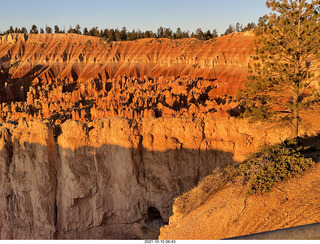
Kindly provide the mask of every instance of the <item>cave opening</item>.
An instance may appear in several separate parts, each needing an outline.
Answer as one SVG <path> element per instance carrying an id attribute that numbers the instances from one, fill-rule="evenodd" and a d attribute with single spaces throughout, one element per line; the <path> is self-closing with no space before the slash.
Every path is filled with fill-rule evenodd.
<path id="1" fill-rule="evenodd" d="M 164 221 L 159 210 L 157 208 L 153 207 L 149 207 L 147 213 L 147 217 L 146 224 L 155 228 L 159 229 L 163 226 L 169 224 L 165 222 Z"/>

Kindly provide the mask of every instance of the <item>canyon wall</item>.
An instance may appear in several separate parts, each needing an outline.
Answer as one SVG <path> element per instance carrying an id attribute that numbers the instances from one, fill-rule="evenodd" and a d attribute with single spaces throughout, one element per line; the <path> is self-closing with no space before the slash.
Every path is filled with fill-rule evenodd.
<path id="1" fill-rule="evenodd" d="M 166 39 L 146 39 L 124 42 L 110 42 L 100 38 L 70 34 L 11 34 L 0 37 L 0 122 L 2 122 L 0 142 L 1 186 L 0 202 L 1 222 L 1 239 L 132 239 L 141 237 L 134 226 L 146 224 L 155 227 L 154 220 L 160 221 L 159 225 L 168 222 L 174 198 L 184 192 L 193 188 L 201 178 L 211 173 L 213 169 L 235 163 L 253 150 L 270 136 L 257 140 L 250 133 L 244 132 L 248 126 L 239 125 L 235 119 L 228 118 L 234 112 L 240 112 L 232 97 L 245 82 L 254 38 L 253 32 L 234 34 L 203 42 L 195 39 L 170 40 Z M 283 139 L 284 133 L 271 140 Z M 213 118 L 225 117 L 217 120 Z"/>
<path id="2" fill-rule="evenodd" d="M 171 40 L 167 39 L 146 39 L 124 42 L 109 42 L 100 38 L 70 34 L 42 34 L 32 35 L 12 34 L 0 37 L 0 235 L 0 239 L 127 239 L 144 238 L 143 230 L 150 227 L 156 234 L 162 224 L 169 222 L 174 198 L 191 189 L 204 177 L 216 169 L 240 162 L 263 145 L 276 143 L 284 140 L 290 135 L 291 129 L 282 124 L 251 123 L 235 118 L 242 109 L 235 101 L 234 96 L 246 80 L 248 65 L 255 37 L 252 32 L 232 34 L 207 41 L 192 39 Z M 301 135 L 310 135 L 320 132 L 317 108 L 302 112 Z"/>
<path id="3" fill-rule="evenodd" d="M 1 74 L 3 78 L 16 80 L 21 78 L 31 81 L 35 79 L 47 82 L 53 79 L 62 79 L 67 78 L 74 81 L 85 81 L 96 78 L 103 80 L 119 76 L 124 76 L 141 78 L 146 75 L 150 77 L 169 76 L 187 76 L 191 78 L 202 77 L 206 79 L 218 79 L 222 82 L 237 82 L 245 80 L 247 66 L 253 46 L 254 35 L 251 31 L 244 33 L 237 33 L 206 41 L 200 41 L 196 39 L 181 39 L 177 40 L 165 39 L 142 39 L 134 41 L 118 42 L 112 42 L 99 38 L 74 34 L 11 34 L 0 37 L 0 55 L 3 68 Z"/>
<path id="4" fill-rule="evenodd" d="M 134 239 L 138 237 L 133 224 L 146 224 L 153 217 L 148 215 L 149 209 L 158 209 L 164 224 L 172 214 L 173 199 L 182 193 L 193 188 L 201 178 L 211 173 L 214 169 L 238 162 L 265 143 L 273 143 L 283 140 L 290 134 L 290 130 L 274 125 L 257 124 L 252 127 L 248 121 L 229 118 L 214 119 L 210 118 L 162 118 L 156 119 L 150 118 L 131 120 L 120 118 L 106 118 L 87 123 L 69 120 L 61 125 L 61 130 L 56 136 L 48 121 L 37 120 L 30 122 L 22 120 L 16 125 L 5 123 L 0 126 L 0 189 L 1 239 Z M 316 132 L 318 122 L 314 121 L 312 127 L 306 126 L 305 132 L 311 134 Z"/>

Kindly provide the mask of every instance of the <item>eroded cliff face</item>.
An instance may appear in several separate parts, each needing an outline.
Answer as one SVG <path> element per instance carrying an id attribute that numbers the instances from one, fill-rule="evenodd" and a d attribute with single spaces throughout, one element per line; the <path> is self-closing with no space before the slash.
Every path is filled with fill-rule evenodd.
<path id="1" fill-rule="evenodd" d="M 117 42 L 109 42 L 103 39 L 99 38 L 74 34 L 31 34 L 27 35 L 17 34 L 10 34 L 6 36 L 0 37 L 0 56 L 4 68 L 2 74 L 5 78 L 31 80 L 38 78 L 46 83 L 50 80 L 67 78 L 76 81 L 86 81 L 93 78 L 105 80 L 119 76 L 124 76 L 140 78 L 146 75 L 150 77 L 169 76 L 187 76 L 191 78 L 202 77 L 206 79 L 218 79 L 227 83 L 242 81 L 246 78 L 247 63 L 249 62 L 251 50 L 255 38 L 253 33 L 249 32 L 229 35 L 205 42 L 194 39 L 171 40 L 167 39 L 143 39 L 135 41 Z"/>
<path id="2" fill-rule="evenodd" d="M 70 120 L 62 124 L 60 133 L 55 134 L 47 121 L 26 122 L 22 120 L 17 125 L 3 124 L 0 128 L 0 215 L 1 239 L 131 239 L 138 238 L 133 224 L 146 224 L 160 228 L 152 224 L 154 216 L 150 215 L 150 211 L 160 211 L 156 219 L 167 223 L 172 213 L 173 199 L 184 192 L 193 188 L 201 178 L 211 173 L 213 169 L 238 162 L 265 143 L 273 143 L 281 141 L 290 135 L 290 130 L 279 126 L 260 124 L 251 127 L 247 121 L 228 118 L 215 119 L 211 118 L 161 118 L 157 119 L 149 118 L 130 120 L 122 118 L 106 118 L 87 123 Z M 318 121 L 308 120 L 306 127 L 302 131 L 308 134 L 316 133 Z"/>
<path id="3" fill-rule="evenodd" d="M 109 42 L 100 38 L 70 34 L 41 34 L 33 35 L 11 34 L 0 37 L 0 122 L 17 121 L 21 118 L 28 120 L 39 119 L 47 119 L 52 123 L 59 124 L 69 119 L 73 119 L 88 122 L 94 119 L 109 117 L 122 117 L 130 119 L 142 118 L 177 117 L 225 117 L 238 115 L 241 109 L 235 101 L 234 96 L 243 85 L 247 75 L 247 66 L 250 60 L 255 37 L 252 32 L 227 35 L 208 41 L 201 41 L 194 39 L 182 39 L 178 40 L 162 39 L 142 39 L 137 41 L 117 42 Z"/>
<path id="4" fill-rule="evenodd" d="M 57 162 L 56 144 L 53 136 L 53 132 L 45 122 L 35 122 L 30 124 L 22 123 L 15 129 L 10 125 L 5 125 L 1 126 L 1 187 L 1 239 L 43 239 L 52 238 L 56 230 L 56 178 Z"/>

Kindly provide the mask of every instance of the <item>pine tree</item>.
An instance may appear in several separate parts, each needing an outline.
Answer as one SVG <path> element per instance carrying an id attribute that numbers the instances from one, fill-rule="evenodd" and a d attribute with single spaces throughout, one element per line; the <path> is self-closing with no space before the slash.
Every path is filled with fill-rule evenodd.
<path id="1" fill-rule="evenodd" d="M 245 85 L 245 89 L 238 94 L 238 98 L 246 108 L 244 115 L 259 119 L 269 119 L 277 115 L 277 119 L 288 121 L 292 127 L 292 137 L 298 137 L 299 133 L 299 114 L 301 110 L 312 103 L 317 97 L 318 93 L 313 84 L 320 78 L 318 74 L 319 64 L 320 20 L 320 0 L 266 0 L 267 7 L 272 9 L 272 13 L 266 15 L 262 25 L 257 29 L 257 33 L 260 37 L 256 43 L 254 62 L 254 66 L 249 68 L 249 73 L 248 80 Z"/>
<path id="2" fill-rule="evenodd" d="M 218 37 L 218 33 L 216 29 L 215 28 L 212 32 L 212 38 L 217 38 Z"/>
<path id="3" fill-rule="evenodd" d="M 265 27 L 266 26 L 266 22 L 267 22 L 266 16 L 263 16 L 259 18 L 258 22 L 258 26 L 261 27 Z"/>
<path id="4" fill-rule="evenodd" d="M 170 38 L 171 39 L 173 35 L 172 30 L 169 28 L 165 28 L 164 33 L 164 37 L 166 38 Z"/>
<path id="5" fill-rule="evenodd" d="M 196 31 L 196 38 L 198 38 L 200 40 L 204 40 L 205 36 L 204 38 L 204 34 L 201 28 L 198 28 Z"/>
<path id="6" fill-rule="evenodd" d="M 178 39 L 182 38 L 183 34 L 180 27 L 178 27 L 175 34 L 176 34 L 176 39 Z"/>
<path id="7" fill-rule="evenodd" d="M 150 31 L 146 31 L 144 32 L 143 33 L 143 38 L 150 38 Z"/>
<path id="8" fill-rule="evenodd" d="M 126 41 L 127 39 L 127 31 L 126 27 L 122 27 L 122 28 L 120 32 L 120 37 L 122 41 Z"/>
<path id="9" fill-rule="evenodd" d="M 243 25 L 238 22 L 237 22 L 235 26 L 235 31 L 237 32 L 241 32 L 243 29 Z"/>
<path id="10" fill-rule="evenodd" d="M 46 31 L 46 33 L 52 33 L 52 28 L 46 25 L 45 29 Z"/>
<path id="11" fill-rule="evenodd" d="M 137 38 L 137 34 L 135 30 L 134 28 L 130 34 L 130 40 L 136 40 Z"/>
<path id="12" fill-rule="evenodd" d="M 163 27 L 159 27 L 157 31 L 157 34 L 158 38 L 163 38 L 164 36 L 164 28 Z"/>
<path id="13" fill-rule="evenodd" d="M 256 28 L 258 26 L 253 22 L 249 23 L 248 22 L 247 26 L 242 29 L 243 32 L 248 31 L 249 31 Z"/>
<path id="14" fill-rule="evenodd" d="M 89 30 L 88 35 L 93 36 L 99 36 L 99 32 L 98 27 L 93 27 Z"/>
<path id="15" fill-rule="evenodd" d="M 112 41 L 116 41 L 115 33 L 114 29 L 110 29 L 108 35 L 109 40 Z"/>
<path id="16" fill-rule="evenodd" d="M 32 25 L 32 29 L 31 27 L 30 33 L 37 34 L 38 34 L 38 30 L 36 25 Z"/>
<path id="17" fill-rule="evenodd" d="M 233 25 L 229 25 L 229 26 L 225 32 L 224 35 L 227 35 L 235 32 L 235 27 Z"/>
<path id="18" fill-rule="evenodd" d="M 207 40 L 211 39 L 212 37 L 211 31 L 210 30 L 206 30 L 208 31 L 204 34 L 204 39 Z"/>
<path id="19" fill-rule="evenodd" d="M 70 27 L 68 31 L 66 32 L 69 33 L 75 33 L 75 28 L 74 30 L 70 24 Z"/>
<path id="20" fill-rule="evenodd" d="M 115 29 L 115 37 L 116 41 L 121 41 L 121 38 L 119 29 L 117 29 L 119 28 Z"/>
<path id="21" fill-rule="evenodd" d="M 27 34 L 26 33 L 28 32 L 26 28 L 24 27 L 21 28 L 21 33 Z"/>
<path id="22" fill-rule="evenodd" d="M 185 30 L 182 34 L 182 38 L 190 38 L 189 31 L 185 32 Z"/>
<path id="23" fill-rule="evenodd" d="M 55 25 L 54 27 L 55 33 L 60 33 L 60 29 L 59 29 L 58 25 Z"/>
<path id="24" fill-rule="evenodd" d="M 74 33 L 81 34 L 81 28 L 79 24 L 77 24 L 75 28 L 76 32 Z"/>
<path id="25" fill-rule="evenodd" d="M 143 34 L 139 28 L 136 33 L 137 37 L 137 39 L 142 39 L 143 38 Z"/>
<path id="26" fill-rule="evenodd" d="M 83 31 L 83 35 L 89 35 L 88 29 L 85 27 Z"/>

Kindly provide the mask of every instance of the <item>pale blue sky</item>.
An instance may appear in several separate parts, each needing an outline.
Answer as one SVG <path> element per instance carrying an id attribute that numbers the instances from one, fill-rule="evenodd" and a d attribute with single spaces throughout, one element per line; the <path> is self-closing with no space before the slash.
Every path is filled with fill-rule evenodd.
<path id="1" fill-rule="evenodd" d="M 257 22 L 259 17 L 270 12 L 265 5 L 265 0 L 163 0 L 159 1 L 151 0 L 56 0 L 0 0 L 0 31 L 6 31 L 11 25 L 14 27 L 26 27 L 29 31 L 33 24 L 37 25 L 38 29 L 45 28 L 46 24 L 52 27 L 57 24 L 62 30 L 63 26 L 68 30 L 70 26 L 74 27 L 79 23 L 82 29 L 85 27 L 90 28 L 96 26 L 100 29 L 111 28 L 117 28 L 121 29 L 124 26 L 129 30 L 135 29 L 156 31 L 161 26 L 170 28 L 174 31 L 179 27 L 183 30 L 192 32 L 201 27 L 203 31 L 217 29 L 219 34 L 223 33 L 230 24 L 241 23 L 245 25 L 249 22 Z"/>

